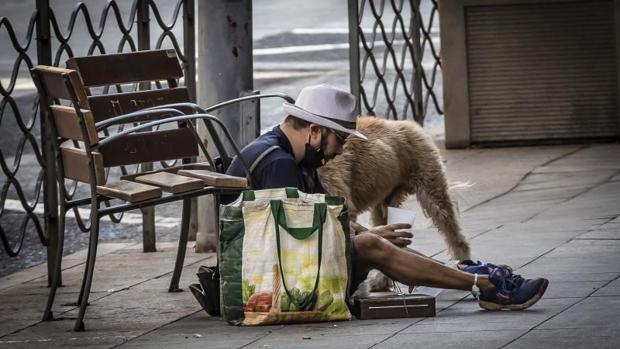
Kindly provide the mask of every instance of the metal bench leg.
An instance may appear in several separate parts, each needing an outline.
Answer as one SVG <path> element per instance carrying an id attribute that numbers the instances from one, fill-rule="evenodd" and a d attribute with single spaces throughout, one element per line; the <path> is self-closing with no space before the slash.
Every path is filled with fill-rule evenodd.
<path id="1" fill-rule="evenodd" d="M 97 213 L 98 209 L 93 207 L 91 210 L 91 224 L 89 245 L 87 262 L 86 262 L 84 278 L 82 284 L 82 289 L 80 293 L 81 295 L 79 301 L 79 312 L 74 327 L 74 331 L 84 331 L 85 328 L 83 320 L 85 313 L 91 288 L 97 250 L 99 230 L 99 218 Z"/>
<path id="2" fill-rule="evenodd" d="M 54 319 L 52 309 L 57 289 L 60 285 L 61 281 L 61 268 L 63 252 L 64 240 L 65 218 L 66 209 L 65 209 L 64 205 L 61 205 L 57 223 L 57 243 L 53 268 L 51 283 L 46 306 L 42 320 L 45 321 L 50 321 Z"/>
<path id="3" fill-rule="evenodd" d="M 83 299 L 86 286 L 86 270 L 88 270 L 90 262 L 90 257 L 89 259 L 87 255 L 87 259 L 85 263 L 85 274 L 83 278 L 82 278 L 80 290 L 77 301 L 74 305 L 79 307 L 82 302 L 82 298 Z M 91 235 L 90 239 L 93 239 L 92 238 L 92 225 L 91 227 Z M 90 240 L 89 241 L 89 252 L 90 250 Z"/>
<path id="4" fill-rule="evenodd" d="M 178 248 L 176 261 L 169 289 L 169 292 L 179 292 L 183 290 L 179 288 L 179 282 L 183 267 L 187 244 L 188 238 L 192 198 L 183 200 L 182 217 L 181 229 Z"/>

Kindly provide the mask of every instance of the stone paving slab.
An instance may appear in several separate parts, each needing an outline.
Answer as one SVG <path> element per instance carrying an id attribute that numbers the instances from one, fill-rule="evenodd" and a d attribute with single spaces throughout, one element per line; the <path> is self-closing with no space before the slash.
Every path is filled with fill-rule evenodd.
<path id="1" fill-rule="evenodd" d="M 612 220 L 597 228 L 592 230 L 587 233 L 579 235 L 576 239 L 607 239 L 611 240 L 616 239 L 620 239 L 620 218 L 615 218 L 617 219 Z"/>
<path id="2" fill-rule="evenodd" d="M 155 277 L 161 277 L 169 282 L 176 253 L 176 245 L 169 243 L 161 243 L 158 252 L 148 253 L 140 253 L 141 246 L 132 245 L 126 248 L 118 249 L 97 259 L 96 263 L 92 288 L 92 292 L 113 292 L 136 284 L 136 277 L 145 280 Z M 79 291 L 84 270 L 84 261 L 63 270 L 63 287 L 58 288 L 58 293 L 74 293 Z M 22 284 L 3 290 L 0 294 L 28 294 L 33 293 L 48 294 L 47 277 L 43 275 L 30 281 L 26 284 Z M 188 249 L 186 256 L 186 264 L 192 264 L 213 258 L 213 254 L 195 254 Z M 182 277 L 193 275 L 194 269 L 190 273 L 184 272 Z"/>
<path id="3" fill-rule="evenodd" d="M 594 293 L 591 295 L 594 297 L 616 296 L 620 296 L 620 275 L 619 275 L 613 279 L 614 280 L 608 283 L 603 287 L 598 290 Z"/>
<path id="4" fill-rule="evenodd" d="M 609 281 L 560 281 L 556 280 L 552 282 L 553 287 L 550 287 L 545 294 L 545 298 L 581 298 L 590 296 L 594 292 L 600 289 L 606 285 Z"/>
<path id="5" fill-rule="evenodd" d="M 584 299 L 560 314 L 550 319 L 538 327 L 541 329 L 568 329 L 573 328 L 590 329 L 595 330 L 601 328 L 613 328 L 620 332 L 620 324 L 617 319 L 620 313 L 620 297 L 615 297 L 592 297 Z"/>
<path id="6" fill-rule="evenodd" d="M 500 329 L 503 326 L 514 325 L 518 329 L 526 329 L 533 328 L 549 318 L 558 314 L 581 300 L 577 298 L 551 298 L 543 297 L 535 307 L 520 312 L 508 311 L 497 311 L 493 312 L 482 310 L 471 296 L 464 300 L 443 311 L 437 316 L 433 318 L 427 318 L 403 332 L 446 332 L 461 327 L 460 331 L 472 331 L 483 330 L 488 326 L 494 326 Z"/>
<path id="7" fill-rule="evenodd" d="M 595 347 L 598 349 L 617 349 L 620 345 L 618 338 L 617 329 L 602 328 L 594 331 L 590 329 L 571 328 L 570 329 L 533 330 L 506 347 L 508 349 L 528 349 L 532 348 L 551 349 L 561 348 L 572 349 L 591 348 Z"/>
<path id="8" fill-rule="evenodd" d="M 275 330 L 283 328 L 284 326 L 232 327 L 220 319 L 209 317 L 204 311 L 200 311 L 192 315 L 179 321 L 166 325 L 154 332 L 149 333 L 126 344 L 122 347 L 153 347 L 168 348 L 173 347 L 196 348 L 224 348 L 239 347 L 255 341 Z"/>
<path id="9" fill-rule="evenodd" d="M 468 332 L 427 333 L 416 333 L 414 336 L 409 334 L 398 334 L 373 348 L 409 348 L 413 347 L 426 348 L 461 348 L 465 349 L 498 348 L 508 343 L 510 339 L 521 334 L 523 331 L 511 330 L 484 331 Z"/>
<path id="10" fill-rule="evenodd" d="M 384 340 L 390 336 L 385 334 L 381 335 L 375 334 L 359 334 L 354 336 L 337 334 L 326 336 L 318 336 L 314 334 L 306 335 L 302 332 L 293 336 L 285 334 L 280 336 L 270 335 L 263 338 L 247 346 L 247 348 L 263 348 L 267 347 L 276 348 L 330 348 L 336 343 L 338 348 L 346 349 L 367 348 L 377 345 L 380 341 Z"/>
<path id="11" fill-rule="evenodd" d="M 447 172 L 448 177 L 451 182 L 469 183 L 473 186 L 468 190 L 459 190 L 454 194 L 459 200 L 460 209 L 464 211 L 473 206 L 507 192 L 533 169 L 579 150 L 584 147 L 579 145 L 567 145 L 563 146 L 541 146 L 517 148 L 478 149 L 456 150 L 445 150 L 443 146 L 440 146 L 448 171 Z"/>
<path id="12" fill-rule="evenodd" d="M 620 273 L 620 240 L 613 240 L 609 241 L 599 240 L 575 240 L 555 249 L 538 260 L 537 263 L 533 263 L 522 268 L 518 271 L 525 273 L 537 273 L 542 275 L 567 274 L 577 273 L 581 274 L 590 273 L 596 273 L 602 271 L 609 272 Z"/>
<path id="13" fill-rule="evenodd" d="M 0 296 L 2 299 L 2 303 L 0 306 L 2 313 L 0 317 L 0 343 L 6 341 L 8 336 L 14 332 L 38 324 L 41 319 L 45 305 L 46 299 L 37 294 L 32 295 L 15 295 L 11 296 L 5 295 Z M 75 302 L 77 298 L 77 294 L 59 294 L 56 301 L 59 304 L 71 302 Z M 98 294 L 94 294 L 93 298 L 101 296 Z"/>
<path id="14" fill-rule="evenodd" d="M 47 264 L 40 264 L 14 273 L 0 279 L 0 291 L 32 280 L 38 278 L 47 277 Z M 74 266 L 83 264 L 87 251 L 86 250 L 82 250 L 67 256 L 63 257 L 63 262 L 62 266 L 63 270 L 74 267 Z M 111 252 L 133 245 L 129 243 L 106 243 L 99 246 L 97 254 L 98 258 Z"/>
<path id="15" fill-rule="evenodd" d="M 333 347 L 334 343 L 338 343 L 338 347 L 351 348 L 368 347 L 409 326 L 421 319 L 392 319 L 357 321 L 348 321 L 280 326 L 236 327 L 228 325 L 221 321 L 215 321 L 202 312 L 158 330 L 128 343 L 122 347 L 147 347 L 149 343 L 165 344 L 171 346 L 182 345 L 186 347 L 202 346 L 208 348 L 222 348 L 239 347 L 245 345 L 251 348 L 280 347 L 288 348 L 321 347 Z"/>

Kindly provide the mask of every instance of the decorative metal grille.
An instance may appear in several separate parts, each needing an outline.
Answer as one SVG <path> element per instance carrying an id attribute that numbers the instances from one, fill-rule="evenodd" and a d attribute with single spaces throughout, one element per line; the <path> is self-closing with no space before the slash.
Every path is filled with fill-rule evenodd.
<path id="1" fill-rule="evenodd" d="M 0 149 L 1 182 L 2 186 L 0 194 L 0 237 L 4 248 L 10 256 L 16 256 L 19 252 L 29 223 L 33 224 L 37 234 L 43 243 L 47 244 L 47 237 L 34 211 L 40 201 L 43 179 L 43 160 L 39 141 L 35 132 L 37 124 L 37 103 L 33 106 L 31 115 L 22 115 L 14 98 L 18 81 L 18 73 L 21 65 L 25 64 L 28 69 L 33 68 L 33 63 L 28 51 L 33 41 L 34 28 L 38 18 L 36 12 L 30 18 L 25 39 L 20 42 L 17 38 L 14 30 L 7 18 L 0 18 L 0 30 L 5 30 L 15 51 L 16 55 L 8 84 L 0 80 L 0 93 L 2 97 L 0 104 L 0 124 L 2 135 L 6 132 L 20 132 L 22 137 L 8 150 L 4 140 Z M 19 234 L 15 239 L 12 246 L 6 232 L 8 228 L 3 225 L 1 218 L 9 214 L 7 206 L 7 199 L 10 195 L 14 201 L 18 199 L 22 217 L 18 228 L 12 227 L 12 230 L 18 230 Z M 20 174 L 24 172 L 20 165 L 26 148 L 27 153 L 33 156 L 36 167 L 32 169 L 38 173 L 34 186 L 27 185 L 27 183 L 20 182 Z M 9 120 L 10 116 L 14 120 Z"/>
<path id="2" fill-rule="evenodd" d="M 17 256 L 31 224 L 45 246 L 49 241 L 45 230 L 35 211 L 53 215 L 57 208 L 48 206 L 49 201 L 44 198 L 55 193 L 44 190 L 46 145 L 41 130 L 44 125 L 39 111 L 37 95 L 31 89 L 32 109 L 25 112 L 18 109 L 16 85 L 30 79 L 28 72 L 35 64 L 64 65 L 65 60 L 74 56 L 76 50 L 85 48 L 72 45 L 77 35 L 87 35 L 89 43 L 86 52 L 79 52 L 79 55 L 88 55 L 151 49 L 151 38 L 156 37 L 153 49 L 164 48 L 174 48 L 182 61 L 186 78 L 185 85 L 189 87 L 191 96 L 195 96 L 194 0 L 178 0 L 175 4 L 168 22 L 164 20 L 156 2 L 152 0 L 134 0 L 128 15 L 124 22 L 119 0 L 111 0 L 105 4 L 96 28 L 86 5 L 79 3 L 70 14 L 66 27 L 61 27 L 53 10 L 49 6 L 49 0 L 36 0 L 36 10 L 32 13 L 22 42 L 18 39 L 9 19 L 0 17 L 0 32 L 5 31 L 16 57 L 7 84 L 4 76 L 0 81 L 0 134 L 18 133 L 19 141 L 8 145 L 0 140 L 0 238 L 4 249 L 9 256 Z M 84 230 L 88 228 L 81 218 L 78 211 L 74 210 L 80 229 Z M 73 196 L 77 189 L 76 183 L 69 183 L 68 195 Z M 179 40 L 174 32 L 182 24 L 183 41 Z M 7 227 L 7 220 L 1 219 L 12 214 L 11 221 L 21 222 Z M 109 31 L 117 28 L 121 36 L 110 37 Z M 151 87 L 133 85 L 130 89 Z M 115 42 L 116 46 L 111 49 L 105 49 Z M 84 27 L 76 25 L 82 19 Z M 110 87 L 106 87 L 101 93 L 107 93 Z M 121 91 L 123 87 L 115 86 L 116 91 Z M 121 217 L 110 217 L 117 222 Z M 36 40 L 36 49 L 30 48 Z M 41 211 L 42 201 L 46 207 Z M 182 13 L 183 21 L 179 21 Z"/>
<path id="3" fill-rule="evenodd" d="M 443 115 L 440 84 L 441 64 L 438 46 L 438 12 L 436 0 L 390 0 L 349 0 L 349 21 L 351 62 L 351 89 L 361 102 L 361 114 L 376 115 L 390 119 L 405 119 L 412 118 L 422 125 L 428 112 L 429 103 L 433 106 L 432 112 Z"/>

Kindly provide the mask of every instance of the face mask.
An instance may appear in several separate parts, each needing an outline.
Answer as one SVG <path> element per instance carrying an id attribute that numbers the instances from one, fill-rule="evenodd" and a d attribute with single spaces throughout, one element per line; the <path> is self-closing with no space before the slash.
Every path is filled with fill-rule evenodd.
<path id="1" fill-rule="evenodd" d="M 317 168 L 323 165 L 325 157 L 323 149 L 325 145 L 325 136 L 322 132 L 321 137 L 321 141 L 319 146 L 315 148 L 310 143 L 310 134 L 308 137 L 308 141 L 305 145 L 304 156 L 300 163 L 303 167 L 312 168 Z"/>

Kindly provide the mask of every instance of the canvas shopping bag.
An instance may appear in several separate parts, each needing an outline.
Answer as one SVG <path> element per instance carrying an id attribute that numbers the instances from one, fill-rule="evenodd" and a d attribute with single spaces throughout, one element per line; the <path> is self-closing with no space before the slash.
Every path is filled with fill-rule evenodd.
<path id="1" fill-rule="evenodd" d="M 221 207 L 220 222 L 220 259 L 222 314 L 224 319 L 234 324 L 253 325 L 316 321 L 347 320 L 351 318 L 346 302 L 349 270 L 348 251 L 350 244 L 348 233 L 348 214 L 342 198 L 327 197 L 321 194 L 307 194 L 290 188 L 244 192 L 236 202 Z"/>

